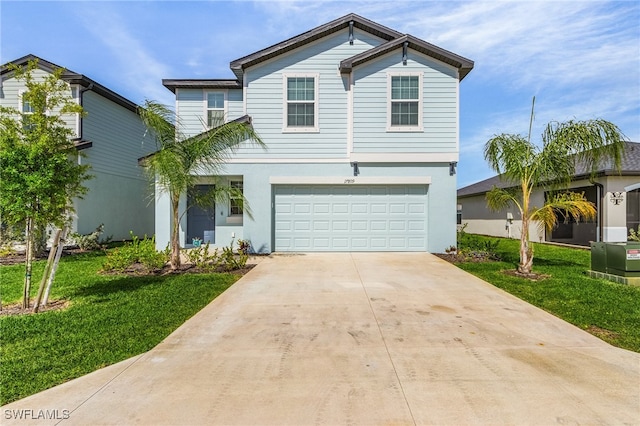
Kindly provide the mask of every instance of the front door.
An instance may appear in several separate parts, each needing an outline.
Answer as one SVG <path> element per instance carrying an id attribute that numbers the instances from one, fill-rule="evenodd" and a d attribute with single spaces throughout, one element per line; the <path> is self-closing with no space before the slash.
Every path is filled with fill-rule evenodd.
<path id="1" fill-rule="evenodd" d="M 205 243 L 207 242 L 214 243 L 215 217 L 215 205 L 203 207 L 196 204 L 196 198 L 205 194 L 209 191 L 213 189 L 214 185 L 196 185 L 193 193 L 188 196 L 187 204 L 189 208 L 187 212 L 187 237 L 186 244 L 192 244 L 193 239 L 197 238 L 201 240 Z"/>

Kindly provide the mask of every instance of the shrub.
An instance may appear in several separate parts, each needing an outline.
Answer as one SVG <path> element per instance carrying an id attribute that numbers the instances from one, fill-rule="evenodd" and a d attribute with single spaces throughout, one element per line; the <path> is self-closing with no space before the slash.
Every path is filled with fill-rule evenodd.
<path id="1" fill-rule="evenodd" d="M 466 259 L 487 260 L 499 260 L 500 256 L 497 253 L 497 249 L 500 243 L 500 239 L 489 239 L 473 234 L 466 233 L 467 224 L 464 224 L 457 232 L 457 250 L 458 256 Z"/>
<path id="2" fill-rule="evenodd" d="M 209 242 L 203 246 L 195 247 L 185 252 L 188 262 L 201 269 L 208 271 L 213 271 L 220 266 L 222 259 L 218 254 L 218 249 L 214 249 L 213 253 L 209 253 L 210 247 Z"/>
<path id="3" fill-rule="evenodd" d="M 629 232 L 628 241 L 635 241 L 640 242 L 640 226 L 639 226 L 637 231 L 632 228 L 629 229 Z"/>
<path id="4" fill-rule="evenodd" d="M 103 265 L 103 271 L 115 271 L 122 272 L 136 264 L 141 264 L 148 270 L 152 270 L 161 269 L 168 262 L 169 253 L 168 248 L 160 252 L 155 249 L 155 238 L 150 239 L 146 236 L 141 240 L 131 232 L 132 241 L 107 253 L 106 259 Z"/>
<path id="5" fill-rule="evenodd" d="M 81 250 L 86 251 L 90 251 L 97 250 L 102 248 L 102 244 L 108 243 L 112 238 L 111 236 L 102 241 L 101 242 L 100 237 L 104 230 L 104 224 L 100 224 L 95 231 L 89 234 L 84 235 L 76 233 L 72 233 L 70 240 L 72 241 L 72 245 L 77 245 Z"/>

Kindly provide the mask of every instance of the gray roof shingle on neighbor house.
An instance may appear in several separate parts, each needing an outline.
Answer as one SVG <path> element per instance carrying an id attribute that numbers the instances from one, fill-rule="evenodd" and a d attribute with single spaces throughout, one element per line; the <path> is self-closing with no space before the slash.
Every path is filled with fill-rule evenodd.
<path id="1" fill-rule="evenodd" d="M 615 169 L 611 160 L 608 160 L 597 169 L 596 176 L 613 176 L 617 175 L 626 176 L 640 176 L 640 143 L 634 142 L 625 142 L 624 153 L 622 159 L 620 171 Z M 457 197 L 465 197 L 479 195 L 487 192 L 494 187 L 502 188 L 515 187 L 517 183 L 504 180 L 499 176 L 495 176 L 457 190 Z M 590 172 L 586 164 L 577 164 L 574 180 L 583 179 L 589 177 Z"/>
<path id="2" fill-rule="evenodd" d="M 4 81 L 5 75 L 9 75 L 13 72 L 8 67 L 9 63 L 18 66 L 25 66 L 30 60 L 37 60 L 39 68 L 52 74 L 57 69 L 64 69 L 61 79 L 71 84 L 77 84 L 83 86 L 86 90 L 91 90 L 100 95 L 133 112 L 137 112 L 138 105 L 104 86 L 89 78 L 84 75 L 77 73 L 31 54 L 27 55 L 3 65 L 0 72 Z"/>

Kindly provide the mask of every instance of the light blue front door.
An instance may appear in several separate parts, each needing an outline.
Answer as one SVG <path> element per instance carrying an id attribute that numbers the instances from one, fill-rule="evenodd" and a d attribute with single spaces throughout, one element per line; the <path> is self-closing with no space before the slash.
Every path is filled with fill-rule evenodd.
<path id="1" fill-rule="evenodd" d="M 426 251 L 427 243 L 427 185 L 278 185 L 274 187 L 275 201 L 275 251 Z"/>

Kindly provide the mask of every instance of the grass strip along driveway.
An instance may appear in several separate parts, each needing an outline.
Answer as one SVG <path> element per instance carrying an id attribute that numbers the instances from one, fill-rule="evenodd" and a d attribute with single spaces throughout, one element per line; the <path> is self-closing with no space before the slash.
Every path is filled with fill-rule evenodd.
<path id="1" fill-rule="evenodd" d="M 71 302 L 66 309 L 26 315 L 4 316 L 0 317 L 0 404 L 5 404 L 30 395 L 149 350 L 236 281 L 240 275 L 228 274 L 192 274 L 130 277 L 98 274 L 105 258 L 103 252 L 92 252 L 62 258 L 52 291 L 52 300 L 64 299 Z M 3 306 L 21 300 L 24 265 L 0 266 L 0 288 Z M 45 262 L 35 262 L 34 275 L 34 294 Z"/>
<path id="2" fill-rule="evenodd" d="M 533 272 L 550 276 L 539 281 L 533 281 L 505 274 L 504 270 L 514 270 L 518 262 L 519 240 L 499 239 L 499 243 L 495 252 L 502 260 L 498 262 L 487 262 L 483 263 L 461 262 L 455 264 L 468 272 L 494 285 L 591 333 L 615 346 L 640 352 L 640 287 L 619 284 L 601 279 L 590 278 L 585 272 L 590 269 L 590 251 L 544 244 L 534 244 L 535 255 L 534 259 Z M 481 241 L 496 241 L 496 238 L 474 236 Z"/>

